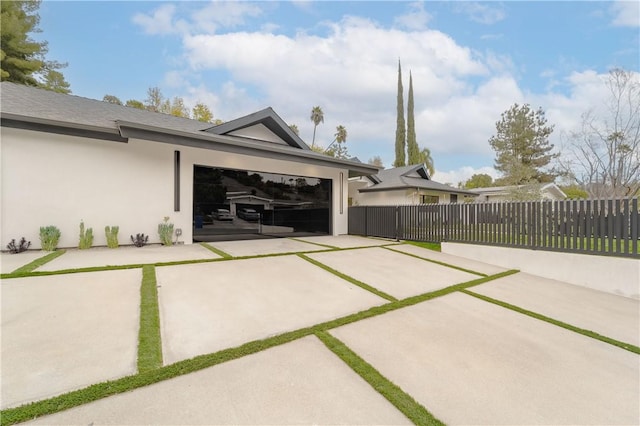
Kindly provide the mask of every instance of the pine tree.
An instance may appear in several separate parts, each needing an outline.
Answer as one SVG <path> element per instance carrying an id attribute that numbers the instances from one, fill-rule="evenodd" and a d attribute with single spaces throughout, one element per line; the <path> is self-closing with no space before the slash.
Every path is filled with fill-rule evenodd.
<path id="1" fill-rule="evenodd" d="M 411 71 L 410 73 L 410 80 L 408 96 L 407 117 L 407 137 L 408 165 L 420 164 L 422 161 L 418 144 L 416 138 L 414 111 L 414 100 L 412 78 Z"/>
<path id="2" fill-rule="evenodd" d="M 404 114 L 403 90 L 400 59 L 398 62 L 398 82 L 397 105 L 397 122 L 395 146 L 395 160 L 393 164 L 394 167 L 401 167 L 406 165 L 405 154 L 405 140 L 406 134 Z"/>
<path id="3" fill-rule="evenodd" d="M 554 125 L 548 125 L 544 112 L 541 108 L 535 111 L 527 104 L 523 105 L 514 104 L 510 109 L 501 114 L 501 120 L 496 123 L 496 134 L 489 139 L 490 146 L 496 151 L 495 168 L 505 175 L 496 182 L 501 185 L 519 185 L 534 182 L 553 182 L 555 174 L 543 170 L 557 154 L 551 153 L 554 145 L 549 142 L 549 137 L 553 130 Z"/>

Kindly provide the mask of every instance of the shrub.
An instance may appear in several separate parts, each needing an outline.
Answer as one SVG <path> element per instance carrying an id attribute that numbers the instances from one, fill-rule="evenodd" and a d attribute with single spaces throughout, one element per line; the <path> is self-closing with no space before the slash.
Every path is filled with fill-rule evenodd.
<path id="1" fill-rule="evenodd" d="M 105 229 L 105 233 L 107 242 L 107 246 L 110 248 L 118 248 L 119 244 L 118 241 L 118 237 L 119 227 L 117 226 L 106 226 Z"/>
<path id="2" fill-rule="evenodd" d="M 137 233 L 135 239 L 133 235 L 130 236 L 131 240 L 136 247 L 143 247 L 146 243 L 147 245 L 148 239 L 149 237 L 143 234 Z"/>
<path id="3" fill-rule="evenodd" d="M 15 254 L 20 253 L 25 251 L 30 247 L 31 243 L 29 240 L 28 243 L 24 237 L 23 236 L 18 244 L 17 245 L 15 239 L 12 239 L 10 243 L 6 246 L 9 251 L 13 254 Z"/>
<path id="4" fill-rule="evenodd" d="M 169 246 L 173 244 L 173 239 L 174 225 L 168 222 L 170 217 L 165 217 L 163 223 L 158 224 L 158 233 L 160 237 L 161 243 L 166 246 Z"/>
<path id="5" fill-rule="evenodd" d="M 49 251 L 55 251 L 57 247 L 61 234 L 60 230 L 54 226 L 49 226 L 45 227 L 40 227 L 40 238 L 42 250 Z"/>
<path id="6" fill-rule="evenodd" d="M 92 228 L 87 228 L 85 232 L 85 226 L 83 221 L 81 221 L 80 226 L 79 244 L 78 249 L 87 249 L 91 247 L 93 243 L 93 233 Z"/>

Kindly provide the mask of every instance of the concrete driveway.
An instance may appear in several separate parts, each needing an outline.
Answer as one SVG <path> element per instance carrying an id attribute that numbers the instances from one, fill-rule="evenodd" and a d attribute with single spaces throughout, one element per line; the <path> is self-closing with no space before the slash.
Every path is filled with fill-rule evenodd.
<path id="1" fill-rule="evenodd" d="M 446 424 L 640 424 L 640 359 L 637 354 L 466 294 L 455 292 L 328 331 Z M 159 383 L 34 420 L 34 424 L 403 424 L 409 420 L 314 336 L 308 336 L 286 344 Z M 137 345 L 140 269 L 5 279 L 2 283 L 2 409 L 50 397 L 106 379 L 134 374 Z M 390 302 L 295 255 L 156 267 L 164 363 L 168 364 L 341 317 Z M 298 250 L 306 252 L 308 257 L 399 299 L 474 280 L 502 269 L 405 245 L 382 248 L 388 241 L 342 236 L 294 240 L 282 239 L 209 244 L 235 256 L 280 254 Z M 640 302 L 523 274 L 516 274 L 473 287 L 468 290 L 637 346 Z M 102 250 L 87 250 L 95 256 L 81 264 L 109 264 Z M 468 273 L 432 262 L 428 259 L 464 268 Z M 344 248 L 320 253 L 329 246 Z M 176 255 L 169 246 L 163 254 Z"/>

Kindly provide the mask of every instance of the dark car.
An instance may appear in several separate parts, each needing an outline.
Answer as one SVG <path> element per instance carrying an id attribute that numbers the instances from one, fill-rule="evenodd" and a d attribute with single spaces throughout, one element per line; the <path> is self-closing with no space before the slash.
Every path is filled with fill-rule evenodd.
<path id="1" fill-rule="evenodd" d="M 240 218 L 246 221 L 259 221 L 260 219 L 260 213 L 253 209 L 247 208 L 243 208 L 239 210 L 238 209 L 237 216 Z"/>
<path id="2" fill-rule="evenodd" d="M 223 221 L 233 221 L 233 217 L 228 209 L 218 209 L 214 211 L 212 215 L 214 220 Z"/>

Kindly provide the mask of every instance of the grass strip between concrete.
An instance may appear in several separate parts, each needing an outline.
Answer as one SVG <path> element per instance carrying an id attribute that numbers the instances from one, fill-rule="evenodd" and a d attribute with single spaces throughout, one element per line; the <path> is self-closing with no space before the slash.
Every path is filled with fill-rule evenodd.
<path id="1" fill-rule="evenodd" d="M 590 330 L 580 328 L 569 324 L 517 306 L 477 293 L 465 289 L 461 291 L 466 294 L 477 298 L 487 302 L 492 303 L 528 316 L 540 320 L 544 321 L 563 328 L 612 345 L 640 355 L 640 348 L 632 344 L 619 341 L 599 334 Z"/>
<path id="2" fill-rule="evenodd" d="M 315 325 L 263 339 L 246 343 L 237 347 L 226 349 L 210 354 L 202 355 L 134 375 L 96 384 L 47 399 L 0 411 L 0 425 L 11 425 L 58 412 L 89 403 L 103 398 L 122 393 L 197 371 L 284 344 L 306 336 L 366 319 L 472 287 L 519 272 L 515 270 L 511 270 L 459 284 L 435 291 L 378 306 L 350 315 Z"/>
<path id="3" fill-rule="evenodd" d="M 322 263 L 303 254 L 298 254 L 299 257 L 341 278 L 357 286 L 389 301 L 394 302 L 398 300 L 398 299 L 367 284 L 347 275 L 336 270 Z"/>
<path id="4" fill-rule="evenodd" d="M 45 264 L 66 253 L 66 250 L 60 249 L 62 250 L 57 250 L 52 252 L 37 259 L 11 272 L 11 274 L 23 274 L 30 273 L 39 267 Z"/>
<path id="5" fill-rule="evenodd" d="M 437 419 L 423 406 L 416 401 L 399 387 L 385 377 L 371 365 L 346 346 L 343 342 L 326 332 L 316 332 L 315 335 L 335 354 L 392 404 L 416 425 L 445 425 L 441 421 Z"/>
<path id="6" fill-rule="evenodd" d="M 227 253 L 222 250 L 210 245 L 206 243 L 200 243 L 201 246 L 226 259 L 230 259 L 234 257 L 228 253 Z"/>
<path id="7" fill-rule="evenodd" d="M 441 252 L 441 243 L 426 242 L 416 241 L 405 240 L 404 243 L 416 246 L 435 251 L 440 252 Z"/>
<path id="8" fill-rule="evenodd" d="M 137 362 L 138 372 L 141 373 L 161 367 L 163 363 L 158 300 L 157 284 L 155 270 L 153 266 L 147 265 L 142 268 L 142 273 L 140 313 L 140 320 L 138 346 L 138 355 Z"/>
<path id="9" fill-rule="evenodd" d="M 331 249 L 339 249 L 339 247 L 310 241 L 308 241 L 298 238 L 293 237 L 289 237 L 288 239 L 299 242 L 310 244 L 326 248 Z"/>
<path id="10" fill-rule="evenodd" d="M 382 247 L 388 250 L 398 253 L 436 264 L 454 269 L 464 272 L 484 277 L 488 275 L 483 273 L 482 273 L 443 262 L 423 257 L 417 255 L 396 250 L 390 247 Z"/>

